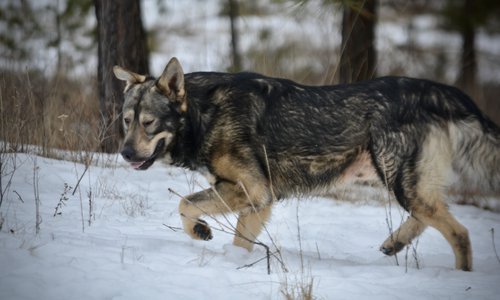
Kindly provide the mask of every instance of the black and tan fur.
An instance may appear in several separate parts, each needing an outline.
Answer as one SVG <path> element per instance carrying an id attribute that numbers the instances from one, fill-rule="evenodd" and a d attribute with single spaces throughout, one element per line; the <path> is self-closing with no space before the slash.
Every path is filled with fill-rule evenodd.
<path id="1" fill-rule="evenodd" d="M 439 230 L 450 244 L 456 256 L 456 269 L 472 270 L 472 255 L 468 231 L 450 213 L 443 199 L 450 172 L 454 171 L 462 175 L 462 180 L 483 190 L 500 191 L 500 129 L 482 114 L 470 99 L 456 88 L 429 81 L 398 77 L 388 77 L 347 85 L 325 86 L 305 86 L 285 79 L 271 78 L 252 73 L 233 74 L 204 72 L 184 74 L 178 60 L 173 58 L 158 79 L 136 74 L 116 66 L 114 72 L 119 79 L 126 81 L 123 115 L 126 134 L 122 154 L 136 169 L 147 169 L 157 159 L 204 173 L 213 187 L 187 196 L 178 205 L 185 232 L 193 238 L 207 240 L 213 237 L 210 228 L 200 217 L 204 215 L 238 212 L 239 216 L 234 244 L 251 250 L 255 239 L 270 216 L 273 202 L 287 197 L 328 191 L 333 187 L 353 181 L 377 178 L 393 191 L 398 201 L 412 216 L 382 244 L 381 251 L 388 255 L 397 253 L 430 225 Z"/>

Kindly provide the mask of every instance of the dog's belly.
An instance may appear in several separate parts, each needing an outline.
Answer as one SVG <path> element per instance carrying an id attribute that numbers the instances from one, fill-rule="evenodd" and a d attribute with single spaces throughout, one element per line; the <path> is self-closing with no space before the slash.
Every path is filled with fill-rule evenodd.
<path id="1" fill-rule="evenodd" d="M 379 179 L 370 155 L 367 151 L 357 151 L 353 149 L 353 151 L 337 154 L 330 154 L 291 158 L 275 161 L 270 166 L 272 184 L 279 192 L 282 197 L 313 193 L 328 191 L 334 188 L 355 182 L 359 182 L 375 180 Z"/>
<path id="2" fill-rule="evenodd" d="M 366 152 L 361 152 L 354 162 L 347 166 L 337 179 L 336 182 L 337 185 L 342 185 L 352 183 L 354 182 L 378 180 L 379 178 L 376 171 L 369 153 L 365 151 Z"/>

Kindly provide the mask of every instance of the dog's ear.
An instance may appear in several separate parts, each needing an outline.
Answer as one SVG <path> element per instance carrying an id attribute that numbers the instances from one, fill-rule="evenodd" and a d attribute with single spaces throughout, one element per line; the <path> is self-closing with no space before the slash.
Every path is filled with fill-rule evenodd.
<path id="1" fill-rule="evenodd" d="M 162 74 L 157 82 L 157 86 L 161 92 L 171 100 L 177 102 L 180 106 L 180 110 L 183 112 L 187 111 L 187 103 L 185 95 L 184 84 L 184 74 L 181 66 L 177 58 L 173 57 L 168 63 L 165 68 Z"/>
<path id="2" fill-rule="evenodd" d="M 126 83 L 125 92 L 132 85 L 137 83 L 141 83 L 145 81 L 146 80 L 146 76 L 135 73 L 116 65 L 116 66 L 113 67 L 113 71 L 116 77 L 121 80 L 126 81 Z"/>

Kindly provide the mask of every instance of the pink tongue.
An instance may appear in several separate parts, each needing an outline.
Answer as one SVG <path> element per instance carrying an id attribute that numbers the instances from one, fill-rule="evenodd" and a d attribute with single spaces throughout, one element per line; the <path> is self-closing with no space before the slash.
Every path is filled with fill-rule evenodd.
<path id="1" fill-rule="evenodd" d="M 143 162 L 132 162 L 130 163 L 133 168 L 136 169 L 140 168 L 144 163 L 146 161 L 141 161 Z"/>

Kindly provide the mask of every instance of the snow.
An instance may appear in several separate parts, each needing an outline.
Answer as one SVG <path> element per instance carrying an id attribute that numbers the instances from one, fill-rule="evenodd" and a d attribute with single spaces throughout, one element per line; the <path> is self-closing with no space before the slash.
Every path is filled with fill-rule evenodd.
<path id="1" fill-rule="evenodd" d="M 396 204 L 388 206 L 385 191 L 367 187 L 354 187 L 348 201 L 317 197 L 286 200 L 275 205 L 272 218 L 259 240 L 270 247 L 272 252 L 280 249 L 282 265 L 276 257 L 271 257 L 271 274 L 267 275 L 266 250 L 257 245 L 252 253 L 232 245 L 232 234 L 216 230 L 235 223 L 235 216 L 204 218 L 215 228 L 214 239 L 208 242 L 192 240 L 179 229 L 181 222 L 177 212 L 179 197 L 168 189 L 184 195 L 208 186 L 202 176 L 182 169 L 156 164 L 147 171 L 135 171 L 114 155 L 94 154 L 100 163 L 91 165 L 85 173 L 85 165 L 67 161 L 44 158 L 33 154 L 2 154 L 2 187 L 6 192 L 0 208 L 0 218 L 3 222 L 0 238 L 0 299 L 283 299 L 282 290 L 293 291 L 312 282 L 314 298 L 320 299 L 497 299 L 500 292 L 500 263 L 495 256 L 492 231 L 499 249 L 500 215 L 469 206 L 450 205 L 451 212 L 469 229 L 473 246 L 474 272 L 455 271 L 452 251 L 442 236 L 430 227 L 409 250 L 406 258 L 405 251 L 398 255 L 398 266 L 394 258 L 384 256 L 378 249 L 388 234 L 388 215 L 395 228 L 406 216 Z M 36 235 L 35 186 L 39 190 L 41 225 Z M 63 198 L 59 213 L 54 216 L 56 206 Z M 65 193 L 65 183 L 73 188 Z M 80 183 L 73 196 L 73 190 L 81 177 Z"/>

